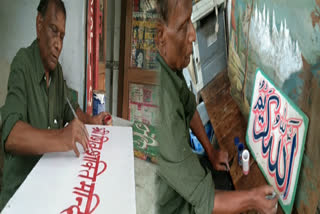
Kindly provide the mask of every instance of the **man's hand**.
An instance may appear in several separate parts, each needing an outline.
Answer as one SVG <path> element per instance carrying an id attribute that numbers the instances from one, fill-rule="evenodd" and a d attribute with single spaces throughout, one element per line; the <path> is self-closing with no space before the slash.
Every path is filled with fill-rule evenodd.
<path id="1" fill-rule="evenodd" d="M 106 112 L 101 112 L 101 113 L 95 116 L 92 116 L 90 120 L 90 124 L 103 125 L 112 125 L 112 118 L 110 114 Z"/>
<path id="2" fill-rule="evenodd" d="M 255 209 L 260 212 L 258 213 L 269 214 L 276 213 L 278 204 L 277 205 L 278 200 L 278 196 L 277 196 L 273 199 L 266 199 L 267 194 L 268 195 L 271 195 L 274 191 L 273 187 L 272 186 L 264 185 L 265 186 L 261 186 L 252 190 L 252 197 L 254 197 L 255 201 L 256 208 Z"/>
<path id="3" fill-rule="evenodd" d="M 224 213 L 239 213 L 246 212 L 252 210 L 258 211 L 258 213 L 265 214 L 271 214 L 276 213 L 277 209 L 277 204 L 278 198 L 276 197 L 270 200 L 265 198 L 267 195 L 271 195 L 274 190 L 272 186 L 264 185 L 266 186 L 261 186 L 257 188 L 254 188 L 250 190 L 234 191 L 216 191 L 214 201 L 214 208 L 211 214 Z"/>
<path id="4" fill-rule="evenodd" d="M 79 108 L 77 108 L 76 113 L 80 121 L 81 121 L 86 124 L 101 125 L 112 125 L 112 119 L 111 114 L 110 114 L 106 112 L 102 112 L 99 114 L 95 116 L 91 116 L 88 114 L 82 111 L 79 106 Z"/>
<path id="5" fill-rule="evenodd" d="M 214 168 L 215 169 L 219 171 L 229 171 L 230 169 L 228 161 L 228 152 L 220 150 L 217 150 L 212 147 L 212 151 L 209 155 L 208 153 L 208 157 L 211 163 Z"/>
<path id="6" fill-rule="evenodd" d="M 84 125 L 80 120 L 76 119 L 74 119 L 68 126 L 63 129 L 62 128 L 62 133 L 61 138 L 62 136 L 62 141 L 65 147 L 65 151 L 73 150 L 78 158 L 80 155 L 80 153 L 76 145 L 77 142 L 81 144 L 85 152 L 86 151 L 87 151 L 89 147 L 88 140 L 89 142 L 88 136 L 89 136 L 87 131 Z"/>

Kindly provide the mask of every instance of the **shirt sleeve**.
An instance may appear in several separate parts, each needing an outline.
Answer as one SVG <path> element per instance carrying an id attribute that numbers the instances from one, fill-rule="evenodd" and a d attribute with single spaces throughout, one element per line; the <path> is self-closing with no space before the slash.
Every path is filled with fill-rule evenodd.
<path id="1" fill-rule="evenodd" d="M 2 126 L 2 107 L 0 107 L 0 140 L 1 142 L 1 138 Z"/>
<path id="2" fill-rule="evenodd" d="M 200 163 L 198 158 L 192 151 L 189 145 L 188 146 L 189 138 L 188 134 L 186 131 L 186 124 L 183 118 L 179 112 L 173 110 L 171 104 L 163 105 L 161 110 L 164 115 L 169 115 L 165 119 L 163 118 L 160 128 L 160 149 L 158 173 L 162 180 L 163 180 L 175 191 L 189 203 L 191 204 L 197 214 L 211 214 L 213 209 L 214 199 L 214 185 L 210 171 L 207 173 Z M 190 113 L 195 110 L 190 108 Z M 162 96 L 166 96 L 165 92 Z"/>
<path id="3" fill-rule="evenodd" d="M 180 93 L 180 99 L 181 101 L 184 106 L 185 116 L 188 123 L 189 124 L 196 110 L 196 106 L 195 95 L 191 92 L 187 86 L 185 79 L 182 77 L 183 78 L 182 85 Z"/>
<path id="4" fill-rule="evenodd" d="M 27 102 L 26 87 L 25 74 L 24 70 L 27 69 L 21 65 L 15 57 L 11 65 L 10 72 L 8 83 L 8 91 L 5 104 L 2 109 L 2 122 L 3 122 L 1 143 L 5 152 L 5 143 L 12 129 L 16 123 L 20 120 L 26 122 L 27 120 Z"/>

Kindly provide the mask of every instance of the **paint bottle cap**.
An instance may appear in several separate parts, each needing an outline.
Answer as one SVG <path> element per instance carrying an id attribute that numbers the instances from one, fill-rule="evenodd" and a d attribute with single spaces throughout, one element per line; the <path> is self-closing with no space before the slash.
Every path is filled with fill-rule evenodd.
<path id="1" fill-rule="evenodd" d="M 238 145 L 238 152 L 242 152 L 244 149 L 244 145 L 240 142 Z"/>
<path id="2" fill-rule="evenodd" d="M 239 137 L 235 137 L 234 140 L 235 147 L 236 146 L 238 146 L 239 142 Z"/>

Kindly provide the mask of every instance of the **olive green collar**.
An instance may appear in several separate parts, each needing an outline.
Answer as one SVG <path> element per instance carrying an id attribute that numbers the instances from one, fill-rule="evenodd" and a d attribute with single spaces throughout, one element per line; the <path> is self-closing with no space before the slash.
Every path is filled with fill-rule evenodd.
<path id="1" fill-rule="evenodd" d="M 165 72 L 173 82 L 175 86 L 179 89 L 181 89 L 183 85 L 184 79 L 183 74 L 181 70 L 172 70 L 167 64 L 164 60 L 162 56 L 158 53 L 157 55 L 157 59 L 159 62 L 162 68 L 161 72 Z M 160 76 L 162 75 L 161 73 Z"/>
<path id="2" fill-rule="evenodd" d="M 39 85 L 42 81 L 45 81 L 45 71 L 41 56 L 40 55 L 40 51 L 38 41 L 39 40 L 35 39 L 32 44 L 31 46 L 33 50 L 34 57 L 35 57 L 36 66 L 38 78 Z M 56 71 L 58 66 L 57 66 L 54 71 L 51 71 L 50 74 L 50 78 L 49 82 L 51 83 L 55 76 Z"/>

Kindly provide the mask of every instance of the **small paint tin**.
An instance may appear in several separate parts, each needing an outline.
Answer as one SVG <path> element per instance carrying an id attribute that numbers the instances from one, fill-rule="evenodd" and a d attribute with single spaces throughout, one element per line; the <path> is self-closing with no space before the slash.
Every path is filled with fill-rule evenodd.
<path id="1" fill-rule="evenodd" d="M 242 165 L 242 153 L 244 149 L 244 145 L 241 143 L 239 143 L 237 147 L 238 153 L 238 163 L 241 167 Z"/>
<path id="2" fill-rule="evenodd" d="M 246 148 L 244 151 L 243 149 L 242 156 L 242 164 L 243 172 L 246 176 L 249 172 L 250 160 L 250 154 L 248 150 Z"/>
<path id="3" fill-rule="evenodd" d="M 101 90 L 94 90 L 93 93 L 93 115 L 97 115 L 102 112 L 105 112 L 105 91 Z"/>

